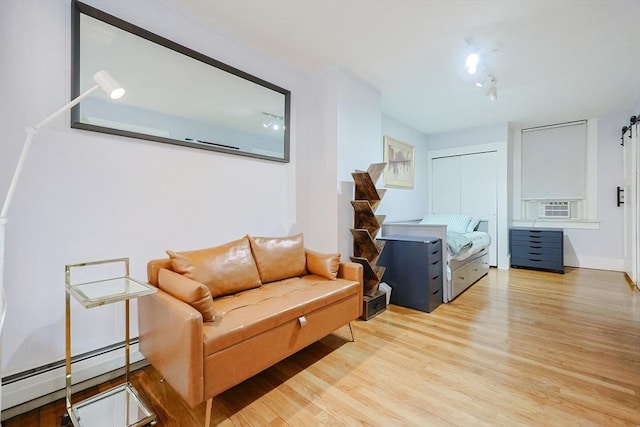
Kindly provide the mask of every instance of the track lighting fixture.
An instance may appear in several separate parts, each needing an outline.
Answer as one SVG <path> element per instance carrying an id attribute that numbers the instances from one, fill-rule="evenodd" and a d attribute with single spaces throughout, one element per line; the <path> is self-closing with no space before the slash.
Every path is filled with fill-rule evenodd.
<path id="1" fill-rule="evenodd" d="M 491 101 L 496 101 L 497 99 L 497 90 L 496 86 L 492 86 L 490 90 L 488 91 L 487 95 Z"/>
<path id="2" fill-rule="evenodd" d="M 466 60 L 466 64 L 467 72 L 472 75 L 476 73 L 477 71 L 480 58 L 478 54 L 479 53 L 472 53 L 467 56 Z"/>
<path id="3" fill-rule="evenodd" d="M 473 41 L 471 37 L 466 37 L 465 39 L 468 46 L 468 54 L 465 61 L 465 67 L 469 75 L 474 75 L 478 71 L 478 67 L 480 64 L 480 56 L 478 50 L 474 46 Z"/>
<path id="4" fill-rule="evenodd" d="M 482 86 L 482 87 L 486 88 L 486 92 L 485 93 L 489 98 L 492 102 L 493 101 L 497 100 L 497 80 L 494 75 L 489 74 L 487 79 L 487 83 Z"/>
<path id="5" fill-rule="evenodd" d="M 489 87 L 495 79 L 493 75 L 490 73 L 485 73 L 482 77 L 476 80 L 475 84 L 476 86 L 481 88 L 485 87 Z"/>
<path id="6" fill-rule="evenodd" d="M 485 95 L 488 96 L 491 101 L 497 100 L 497 80 L 486 63 L 484 55 L 481 55 L 481 51 L 475 47 L 472 38 L 469 36 L 465 38 L 468 48 L 467 50 L 468 54 L 465 60 L 465 66 L 466 70 L 469 75 L 477 75 L 474 81 L 475 85 L 476 86 L 483 89 Z M 494 53 L 499 51 L 500 47 L 497 43 L 490 48 L 490 53 Z"/>

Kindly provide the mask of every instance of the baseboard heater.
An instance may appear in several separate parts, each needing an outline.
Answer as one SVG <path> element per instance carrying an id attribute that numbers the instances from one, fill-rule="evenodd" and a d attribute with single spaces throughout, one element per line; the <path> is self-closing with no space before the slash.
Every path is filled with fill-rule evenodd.
<path id="1" fill-rule="evenodd" d="M 2 421 L 65 397 L 65 359 L 48 364 L 11 375 L 2 378 Z M 74 393 L 94 386 L 118 377 L 124 374 L 125 356 L 124 352 L 125 342 L 123 341 L 72 357 L 72 389 Z M 130 340 L 130 362 L 132 371 L 148 364 L 138 349 L 138 337 Z"/>

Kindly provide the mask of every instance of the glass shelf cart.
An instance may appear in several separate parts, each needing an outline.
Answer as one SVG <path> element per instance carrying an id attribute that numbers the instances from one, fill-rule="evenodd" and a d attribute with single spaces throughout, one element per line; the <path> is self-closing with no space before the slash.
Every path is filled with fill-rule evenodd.
<path id="1" fill-rule="evenodd" d="M 150 411 L 129 382 L 130 361 L 129 300 L 157 292 L 155 288 L 147 284 L 129 277 L 129 258 L 118 258 L 114 259 L 65 265 L 65 318 L 66 340 L 65 344 L 66 362 L 66 407 L 67 415 L 73 426 L 80 427 L 117 426 L 136 427 L 156 424 L 156 415 Z M 125 305 L 125 379 L 124 383 L 75 404 L 71 404 L 71 320 L 70 299 L 72 295 L 85 309 L 123 301 Z M 112 267 L 107 264 L 122 264 L 124 270 L 123 274 L 105 279 L 72 284 L 71 271 L 82 268 L 99 266 Z"/>

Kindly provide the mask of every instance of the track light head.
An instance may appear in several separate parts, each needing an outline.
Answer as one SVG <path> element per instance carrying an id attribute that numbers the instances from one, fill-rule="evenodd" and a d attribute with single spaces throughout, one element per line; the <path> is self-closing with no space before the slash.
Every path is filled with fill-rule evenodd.
<path id="1" fill-rule="evenodd" d="M 487 95 L 491 101 L 496 101 L 497 99 L 497 90 L 496 86 L 492 86 Z"/>
<path id="2" fill-rule="evenodd" d="M 493 101 L 497 100 L 497 79 L 491 74 L 490 73 L 487 77 L 487 82 L 481 87 L 486 87 L 486 94 L 489 98 L 492 102 Z"/>

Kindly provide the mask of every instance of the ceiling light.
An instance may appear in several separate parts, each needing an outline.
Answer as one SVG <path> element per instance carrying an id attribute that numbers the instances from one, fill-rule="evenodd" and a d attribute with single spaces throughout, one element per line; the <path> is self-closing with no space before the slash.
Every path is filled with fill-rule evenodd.
<path id="1" fill-rule="evenodd" d="M 492 102 L 493 101 L 497 100 L 497 79 L 492 74 L 488 75 L 487 82 L 482 86 L 487 88 L 486 94 L 489 98 Z"/>
<path id="2" fill-rule="evenodd" d="M 490 77 L 492 77 L 491 74 L 486 74 L 483 78 L 479 78 L 476 82 L 475 84 L 476 86 L 481 88 L 488 84 L 489 82 Z"/>
<path id="3" fill-rule="evenodd" d="M 497 99 L 497 90 L 496 86 L 493 86 L 489 91 L 487 95 L 491 101 L 496 101 Z"/>
<path id="4" fill-rule="evenodd" d="M 466 64 L 467 72 L 470 74 L 474 74 L 477 72 L 477 68 L 479 63 L 479 58 L 480 60 L 478 53 L 473 53 L 469 54 L 466 59 Z"/>

